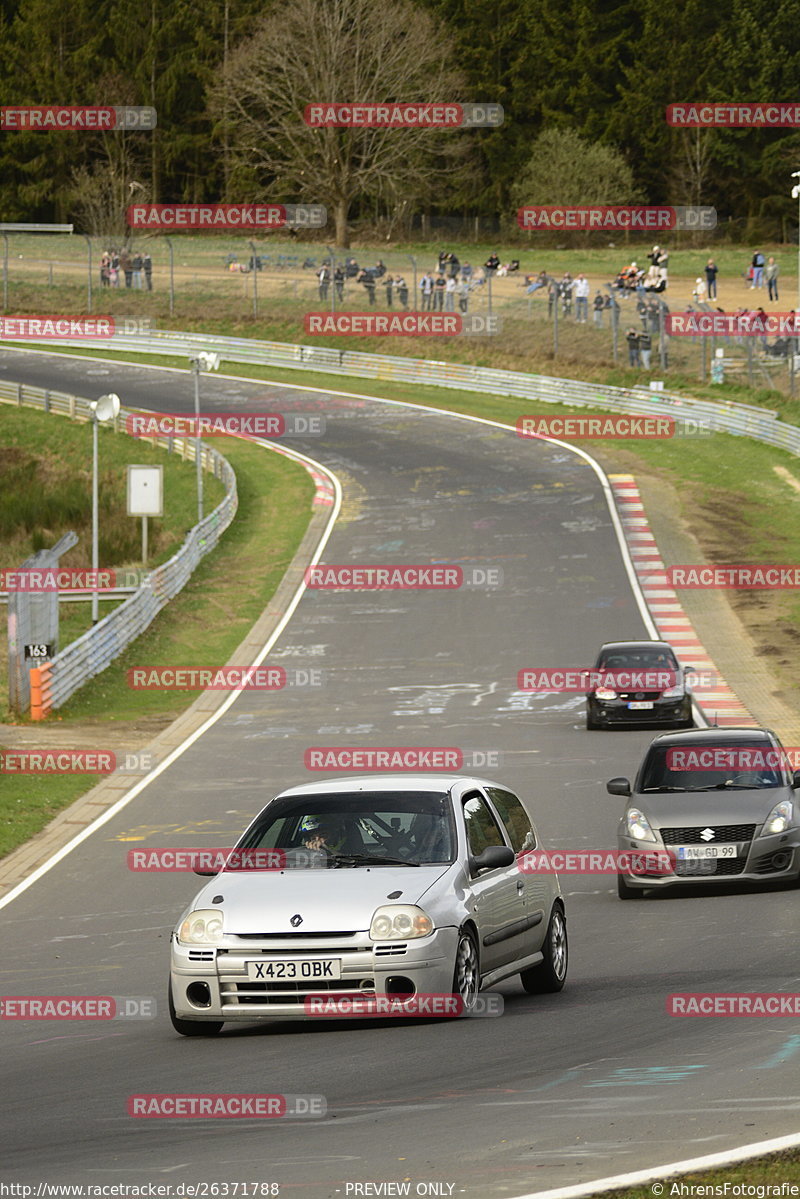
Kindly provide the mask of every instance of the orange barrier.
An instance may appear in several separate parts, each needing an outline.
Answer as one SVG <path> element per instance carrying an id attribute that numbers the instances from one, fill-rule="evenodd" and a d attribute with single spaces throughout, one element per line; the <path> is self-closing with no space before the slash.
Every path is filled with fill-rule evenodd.
<path id="1" fill-rule="evenodd" d="M 52 707 L 52 696 L 50 684 L 51 665 L 47 663 L 41 666 L 33 668 L 30 673 L 31 707 L 31 720 L 38 721 L 45 719 Z"/>

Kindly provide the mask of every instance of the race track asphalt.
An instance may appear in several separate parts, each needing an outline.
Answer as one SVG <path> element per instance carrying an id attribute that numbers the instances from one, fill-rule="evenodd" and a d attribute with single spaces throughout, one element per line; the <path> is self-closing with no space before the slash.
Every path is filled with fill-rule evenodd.
<path id="1" fill-rule="evenodd" d="M 287 785 L 310 780 L 303 753 L 311 746 L 447 746 L 490 755 L 495 768 L 474 770 L 518 790 L 548 848 L 612 848 L 621 801 L 604 791 L 608 777 L 632 774 L 653 732 L 587 733 L 581 696 L 520 694 L 516 671 L 532 665 L 588 665 L 602 640 L 647 637 L 598 477 L 587 462 L 562 448 L 449 416 L 206 375 L 202 380 L 203 411 L 313 411 L 326 415 L 326 435 L 290 442 L 334 471 L 344 487 L 344 507 L 324 556 L 331 563 L 445 562 L 502 571 L 502 585 L 454 591 L 307 592 L 268 662 L 324 670 L 324 686 L 244 693 L 218 722 L 128 806 L 1 912 L 3 995 L 87 994 L 158 997 L 157 1019 L 106 1023 L 3 1021 L 1 1146 L 4 1182 L 93 1184 L 276 1183 L 282 1196 L 355 1196 L 360 1183 L 441 1184 L 440 1195 L 511 1196 L 665 1163 L 796 1131 L 799 1101 L 796 1072 L 800 1041 L 788 1019 L 678 1019 L 666 1015 L 666 995 L 676 991 L 785 991 L 794 989 L 798 897 L 793 889 L 690 894 L 621 904 L 613 876 L 563 875 L 572 955 L 568 985 L 560 996 L 527 996 L 516 978 L 500 985 L 506 1012 L 498 1019 L 316 1022 L 227 1028 L 216 1039 L 187 1040 L 174 1034 L 165 1011 L 169 931 L 200 883 L 192 874 L 130 872 L 125 859 L 130 847 L 229 845 L 263 803 Z M 41 354 L 1 351 L 0 377 L 94 397 L 114 389 L 127 406 L 189 412 L 193 393 L 187 372 L 150 371 Z M 284 1093 L 324 1095 L 328 1115 L 316 1120 L 141 1120 L 126 1115 L 127 1096 L 142 1093 Z"/>

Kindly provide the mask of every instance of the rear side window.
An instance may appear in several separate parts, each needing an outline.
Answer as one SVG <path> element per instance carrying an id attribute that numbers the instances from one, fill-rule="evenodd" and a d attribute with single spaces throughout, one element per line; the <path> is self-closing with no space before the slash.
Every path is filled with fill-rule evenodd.
<path id="1" fill-rule="evenodd" d="M 499 814 L 504 824 L 515 853 L 526 852 L 536 848 L 536 838 L 529 818 L 520 800 L 510 791 L 495 787 L 487 787 L 486 791 Z"/>

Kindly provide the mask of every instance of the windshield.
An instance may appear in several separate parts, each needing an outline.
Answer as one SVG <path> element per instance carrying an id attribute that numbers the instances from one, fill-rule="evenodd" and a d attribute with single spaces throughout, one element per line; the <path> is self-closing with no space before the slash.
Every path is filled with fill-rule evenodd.
<path id="1" fill-rule="evenodd" d="M 637 788 L 638 792 L 724 792 L 734 790 L 768 789 L 789 785 L 791 780 L 780 764 L 781 750 L 769 744 L 745 746 L 723 745 L 716 742 L 707 744 L 697 743 L 684 746 L 658 746 L 651 750 L 642 769 Z"/>
<path id="2" fill-rule="evenodd" d="M 241 841 L 238 848 L 280 851 L 280 864 L 288 869 L 352 868 L 391 865 L 445 864 L 452 861 L 455 835 L 450 799 L 447 793 L 382 791 L 301 796 L 278 800 L 271 804 Z"/>
<path id="3" fill-rule="evenodd" d="M 607 651 L 599 656 L 597 668 L 609 670 L 644 670 L 648 671 L 661 670 L 677 671 L 681 668 L 672 654 L 662 650 L 647 649 L 639 650 L 623 650 Z"/>

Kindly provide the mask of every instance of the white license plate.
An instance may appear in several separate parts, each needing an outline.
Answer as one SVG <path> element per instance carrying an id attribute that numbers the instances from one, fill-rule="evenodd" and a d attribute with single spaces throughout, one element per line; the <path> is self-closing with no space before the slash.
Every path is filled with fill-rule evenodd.
<path id="1" fill-rule="evenodd" d="M 265 959 L 257 961 L 250 960 L 246 962 L 248 978 L 253 981 L 273 982 L 288 981 L 323 981 L 341 978 L 341 959 Z"/>
<path id="2" fill-rule="evenodd" d="M 723 858 L 735 858 L 737 854 L 737 844 L 718 844 L 716 845 L 704 845 L 678 846 L 674 847 L 678 860 L 701 860 Z"/>
<path id="3" fill-rule="evenodd" d="M 654 702 L 650 701 L 630 701 L 627 706 L 631 710 L 652 710 L 654 707 Z"/>

